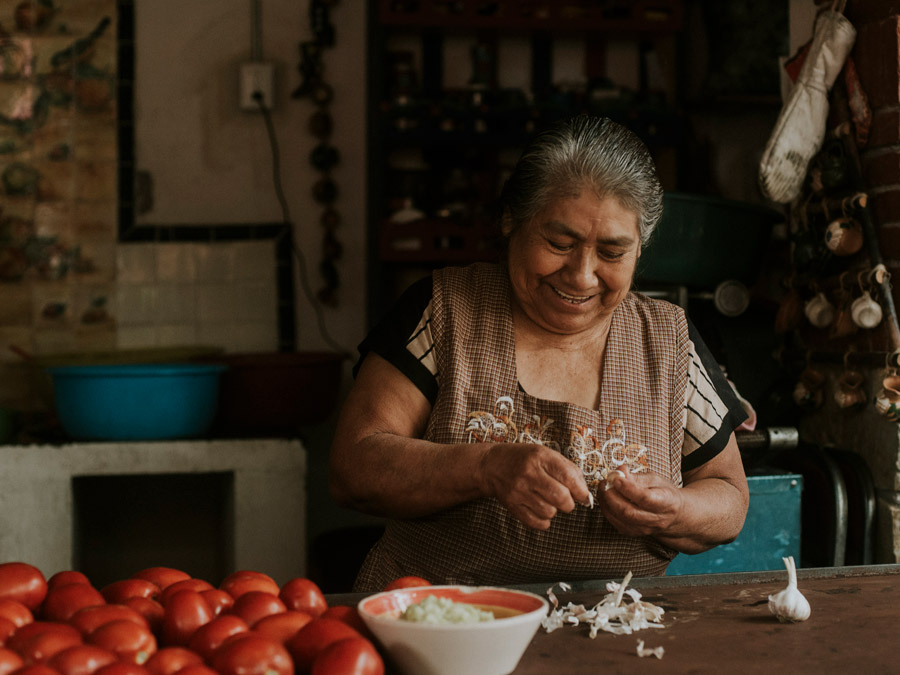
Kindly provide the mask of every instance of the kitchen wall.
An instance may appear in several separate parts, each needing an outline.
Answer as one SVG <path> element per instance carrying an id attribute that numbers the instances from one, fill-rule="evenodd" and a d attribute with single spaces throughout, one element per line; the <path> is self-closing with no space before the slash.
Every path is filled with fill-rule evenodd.
<path id="1" fill-rule="evenodd" d="M 0 192 L 0 345 L 0 404 L 26 409 L 43 406 L 23 378 L 18 357 L 5 348 L 10 343 L 35 354 L 203 344 L 223 347 L 228 351 L 271 351 L 278 348 L 274 241 L 216 241 L 214 232 L 181 244 L 173 241 L 118 243 L 116 163 L 116 0 L 72 0 L 37 23 L 16 25 L 14 0 L 0 0 L 0 23 L 13 28 L 24 53 L 37 54 L 34 65 L 17 73 L 4 72 L 0 163 L 10 177 Z M 282 215 L 273 180 L 272 152 L 262 115 L 238 108 L 238 65 L 251 56 L 250 0 L 211 0 L 184 3 L 173 0 L 135 0 L 135 166 L 153 190 L 138 207 L 138 225 L 164 227 L 281 223 Z M 332 173 L 341 190 L 336 206 L 343 217 L 339 235 L 344 250 L 336 305 L 323 308 L 326 326 L 336 341 L 352 349 L 364 333 L 363 281 L 364 207 L 364 77 L 365 11 L 360 3 L 337 3 L 332 13 L 338 41 L 324 56 L 326 78 L 334 88 L 334 141 L 342 160 Z M 300 42 L 312 39 L 306 3 L 267 0 L 261 4 L 261 57 L 275 66 L 275 105 L 271 117 L 281 159 L 280 173 L 298 250 L 305 256 L 313 292 L 323 284 L 317 274 L 322 234 L 310 189 L 318 175 L 307 159 L 316 142 L 308 130 L 311 102 L 290 97 L 299 82 Z M 49 64 L 53 54 L 87 37 L 106 16 L 114 22 L 92 40 L 90 58 L 82 58 L 80 72 L 103 73 L 87 83 L 103 93 L 102 100 L 69 100 L 40 118 L 36 112 L 23 112 L 49 75 L 81 84 L 85 81 Z M 315 322 L 312 302 L 302 294 L 298 277 L 296 311 L 298 349 L 326 348 Z M 40 173 L 40 186 L 11 184 L 17 165 L 32 166 Z M 65 148 L 74 158 L 58 158 Z"/>

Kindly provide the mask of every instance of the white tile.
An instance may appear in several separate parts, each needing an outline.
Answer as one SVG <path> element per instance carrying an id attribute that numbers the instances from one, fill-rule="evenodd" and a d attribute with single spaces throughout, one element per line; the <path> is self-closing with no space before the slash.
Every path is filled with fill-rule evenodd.
<path id="1" fill-rule="evenodd" d="M 158 285 L 159 297 L 157 320 L 159 324 L 192 324 L 196 322 L 197 316 L 196 290 L 193 284 L 185 284 L 166 283 Z"/>
<path id="2" fill-rule="evenodd" d="M 234 244 L 234 279 L 237 281 L 250 280 L 275 282 L 275 244 L 271 241 L 258 241 Z"/>
<path id="3" fill-rule="evenodd" d="M 235 244 L 210 244 L 208 245 L 198 245 L 194 247 L 194 257 L 196 268 L 198 282 L 225 282 L 233 279 L 235 262 Z"/>
<path id="4" fill-rule="evenodd" d="M 229 284 L 205 284 L 197 286 L 197 317 L 201 323 L 233 321 L 234 312 L 234 287 Z"/>
<path id="5" fill-rule="evenodd" d="M 193 282 L 196 278 L 195 244 L 174 243 L 176 244 L 157 244 L 157 277 L 159 281 L 180 282 Z"/>
<path id="6" fill-rule="evenodd" d="M 150 283 L 156 280 L 157 264 L 157 251 L 155 245 L 145 244 L 134 244 L 130 245 L 118 245 L 116 256 L 117 279 L 119 282 L 132 283 Z"/>
<path id="7" fill-rule="evenodd" d="M 235 287 L 234 296 L 234 319 L 238 322 L 248 321 L 253 322 L 263 322 L 268 321 L 275 324 L 277 315 L 277 294 L 274 284 L 257 283 L 245 282 Z"/>
<path id="8" fill-rule="evenodd" d="M 122 326 L 120 325 L 117 330 L 117 347 L 120 349 L 135 349 L 153 347 L 158 346 L 157 335 L 157 328 L 151 325 L 139 326 Z"/>
<path id="9" fill-rule="evenodd" d="M 120 284 L 116 287 L 116 302 L 117 312 L 116 317 L 120 326 L 148 325 L 156 323 L 159 304 L 158 286 L 150 284 Z"/>
<path id="10" fill-rule="evenodd" d="M 223 322 L 213 323 L 198 323 L 196 333 L 197 344 L 205 345 L 220 346 L 226 351 L 230 352 L 237 351 L 234 346 L 234 327 L 232 323 L 228 322 Z"/>
<path id="11" fill-rule="evenodd" d="M 278 347 L 278 334 L 275 322 L 248 322 L 235 324 L 233 328 L 233 335 L 232 350 L 239 352 L 259 352 L 276 351 Z"/>
<path id="12" fill-rule="evenodd" d="M 162 325 L 158 326 L 158 341 L 160 346 L 179 346 L 196 344 L 197 327 L 192 324 L 176 324 L 174 325 Z"/>

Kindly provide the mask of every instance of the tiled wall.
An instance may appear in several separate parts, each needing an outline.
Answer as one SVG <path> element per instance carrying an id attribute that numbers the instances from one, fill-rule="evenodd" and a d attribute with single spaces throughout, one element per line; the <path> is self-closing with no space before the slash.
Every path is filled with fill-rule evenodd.
<path id="1" fill-rule="evenodd" d="M 118 247 L 116 293 L 117 345 L 123 348 L 161 347 L 198 344 L 220 346 L 229 351 L 275 351 L 278 345 L 277 322 L 277 295 L 274 245 L 272 241 L 205 244 L 197 243 L 140 244 L 123 244 Z"/>
<path id="2" fill-rule="evenodd" d="M 35 390 L 33 370 L 9 346 L 37 356 L 143 348 L 200 345 L 218 346 L 228 351 L 276 351 L 282 342 L 278 326 L 292 325 L 292 317 L 281 317 L 280 303 L 290 302 L 277 278 L 276 241 L 272 235 L 281 226 L 232 228 L 226 234 L 198 226 L 175 236 L 165 228 L 130 232 L 129 244 L 120 242 L 121 218 L 131 149 L 119 144 L 129 125 L 130 100 L 122 85 L 133 65 L 118 30 L 132 20 L 132 4 L 114 0 L 70 0 L 49 10 L 44 3 L 35 3 L 31 13 L 21 13 L 18 0 L 0 0 L 0 23 L 4 30 L 0 68 L 0 406 L 29 410 L 47 406 L 47 398 Z"/>

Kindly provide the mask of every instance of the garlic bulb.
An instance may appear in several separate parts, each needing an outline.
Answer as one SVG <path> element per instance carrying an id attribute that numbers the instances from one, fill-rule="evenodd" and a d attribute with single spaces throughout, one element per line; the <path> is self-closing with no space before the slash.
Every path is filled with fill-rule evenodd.
<path id="1" fill-rule="evenodd" d="M 768 606 L 771 612 L 777 617 L 780 622 L 796 622 L 803 621 L 809 618 L 811 612 L 809 603 L 798 588 L 795 562 L 792 556 L 783 559 L 788 573 L 788 584 L 786 588 L 774 595 L 768 596 Z"/>

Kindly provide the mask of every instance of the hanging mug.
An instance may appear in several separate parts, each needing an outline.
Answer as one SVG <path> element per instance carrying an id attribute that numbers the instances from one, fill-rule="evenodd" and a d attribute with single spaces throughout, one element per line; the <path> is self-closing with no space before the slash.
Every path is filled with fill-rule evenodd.
<path id="1" fill-rule="evenodd" d="M 863 375 L 859 371 L 853 370 L 847 370 L 842 374 L 838 380 L 834 395 L 834 399 L 838 406 L 845 409 L 855 408 L 859 407 L 867 401 L 867 395 L 863 389 L 864 379 Z"/>
<path id="2" fill-rule="evenodd" d="M 813 368 L 807 367 L 803 372 L 794 388 L 793 397 L 796 404 L 802 408 L 807 409 L 812 409 L 817 408 L 822 404 L 823 398 L 822 389 L 825 382 L 825 378 L 823 374 Z"/>
<path id="3" fill-rule="evenodd" d="M 861 226 L 854 218 L 842 217 L 831 222 L 825 230 L 825 243 L 828 249 L 838 256 L 847 256 L 855 254 L 862 248 L 863 240 L 863 234 Z"/>
<path id="4" fill-rule="evenodd" d="M 853 318 L 850 301 L 845 301 L 838 307 L 832 326 L 831 333 L 831 337 L 836 338 L 842 338 L 852 335 L 858 331 L 859 329 Z"/>
<path id="5" fill-rule="evenodd" d="M 799 326 L 803 313 L 803 308 L 801 299 L 798 292 L 793 288 L 789 288 L 786 294 L 780 302 L 776 313 L 775 322 L 775 333 L 782 334 L 795 330 Z"/>
<path id="6" fill-rule="evenodd" d="M 824 328 L 829 326 L 834 319 L 835 313 L 834 307 L 823 292 L 819 292 L 816 296 L 808 301 L 804 308 L 805 315 L 812 325 L 818 328 Z"/>
<path id="7" fill-rule="evenodd" d="M 852 317 L 855 324 L 861 328 L 870 329 L 878 326 L 882 319 L 883 315 L 883 311 L 880 305 L 871 296 L 870 291 L 866 291 L 852 303 L 851 308 Z"/>
<path id="8" fill-rule="evenodd" d="M 883 379 L 882 388 L 875 397 L 875 407 L 878 413 L 895 422 L 900 421 L 900 376 L 896 375 L 889 375 Z"/>

